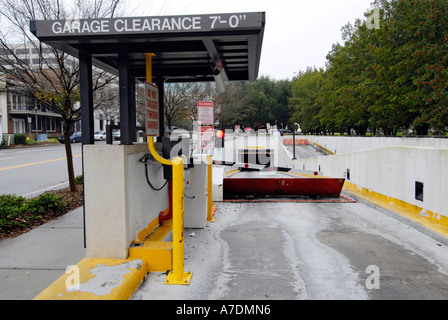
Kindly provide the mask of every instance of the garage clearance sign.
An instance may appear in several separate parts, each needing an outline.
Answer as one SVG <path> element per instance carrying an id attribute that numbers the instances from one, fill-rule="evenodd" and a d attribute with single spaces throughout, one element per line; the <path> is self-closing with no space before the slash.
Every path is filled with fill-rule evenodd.
<path id="1" fill-rule="evenodd" d="M 202 15 L 172 16 L 146 17 L 136 17 L 105 19 L 72 19 L 47 21 L 49 20 L 31 21 L 36 24 L 30 28 L 37 30 L 36 37 L 78 35 L 94 35 L 107 34 L 111 35 L 135 33 L 186 32 L 224 30 L 259 27 L 262 23 L 262 17 L 260 13 L 238 13 L 236 14 Z"/>

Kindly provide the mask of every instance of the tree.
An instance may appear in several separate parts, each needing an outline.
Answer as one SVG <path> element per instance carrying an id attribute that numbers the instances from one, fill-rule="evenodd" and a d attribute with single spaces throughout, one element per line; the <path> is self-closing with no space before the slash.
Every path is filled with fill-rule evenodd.
<path id="1" fill-rule="evenodd" d="M 275 85 L 274 92 L 276 98 L 276 102 L 272 110 L 272 114 L 278 125 L 285 126 L 290 123 L 290 119 L 292 114 L 292 111 L 289 104 L 289 99 L 292 93 L 291 88 L 291 81 L 287 80 L 279 80 L 275 81 Z"/>
<path id="2" fill-rule="evenodd" d="M 288 80 L 283 80 L 279 81 L 273 80 L 266 76 L 262 76 L 255 81 L 243 83 L 245 87 L 244 89 L 246 97 L 245 106 L 247 115 L 245 119 L 246 126 L 247 125 L 255 127 L 269 123 L 283 126 L 287 125 L 291 116 L 291 111 L 289 107 L 288 100 L 291 94 L 290 83 Z"/>
<path id="3" fill-rule="evenodd" d="M 63 123 L 68 172 L 70 187 L 71 192 L 76 191 L 76 186 L 73 167 L 72 151 L 69 138 L 74 123 L 80 119 L 80 109 L 76 106 L 79 99 L 79 65 L 76 59 L 59 50 L 42 45 L 29 31 L 29 21 L 34 20 L 52 20 L 74 18 L 114 17 L 116 15 L 120 0 L 107 0 L 97 1 L 93 4 L 87 0 L 76 1 L 75 11 L 70 11 L 63 0 L 0 0 L 0 19 L 1 23 L 0 40 L 0 45 L 4 55 L 0 55 L 0 71 L 20 83 L 17 87 L 25 94 L 44 105 L 52 111 L 61 115 Z M 94 73 L 94 92 L 108 85 L 114 78 L 95 68 Z M 23 57 L 16 52 L 14 43 L 30 49 L 39 55 L 37 66 L 28 59 Z M 48 50 L 51 54 L 44 53 Z"/>
<path id="4" fill-rule="evenodd" d="M 214 101 L 214 98 L 216 94 L 216 89 L 213 84 L 204 82 L 202 83 L 189 82 L 185 83 L 171 83 L 165 84 L 164 107 L 165 118 L 167 126 L 171 129 L 172 126 L 184 125 L 188 125 L 192 126 L 194 121 L 197 119 L 197 102 L 204 100 Z"/>
<path id="5" fill-rule="evenodd" d="M 94 92 L 94 108 L 96 117 L 101 120 L 105 120 L 107 124 L 115 123 L 119 122 L 120 111 L 119 102 L 119 89 L 117 84 L 113 81 L 107 86 L 101 89 Z M 144 106 L 142 111 L 137 109 L 137 122 L 144 123 Z M 138 100 L 140 95 L 137 92 L 137 107 L 141 106 Z M 136 90 L 139 90 L 138 86 Z"/>
<path id="6" fill-rule="evenodd" d="M 407 1 L 401 0 L 388 1 L 382 0 L 377 3 L 383 14 L 384 26 L 377 32 L 378 42 L 378 51 L 380 59 L 383 72 L 378 74 L 378 80 L 389 83 L 389 100 L 394 102 L 394 106 L 401 109 L 401 114 L 407 113 L 405 117 L 406 121 L 413 125 L 417 134 L 427 134 L 430 126 L 439 132 L 445 131 L 448 124 L 448 110 L 447 106 L 448 90 L 447 84 L 448 80 L 448 54 L 446 49 L 448 40 L 448 27 L 446 23 L 448 16 L 448 2 L 444 0 Z"/>
<path id="7" fill-rule="evenodd" d="M 385 135 L 394 135 L 400 130 L 407 130 L 413 127 L 417 134 L 427 134 L 430 127 L 436 132 L 446 132 L 448 125 L 448 53 L 446 49 L 448 41 L 448 26 L 446 22 L 448 15 L 448 2 L 444 0 L 379 0 L 374 3 L 380 10 L 380 29 L 368 28 L 365 20 L 358 19 L 354 24 L 347 24 L 342 30 L 344 44 L 335 44 L 327 57 L 327 63 L 321 86 L 319 86 L 320 93 L 316 97 L 315 91 L 307 91 L 308 80 L 316 75 L 312 72 L 308 71 L 293 81 L 293 94 L 294 100 L 300 93 L 294 91 L 301 90 L 303 106 L 296 107 L 295 113 L 309 130 L 315 130 L 318 119 L 324 130 L 346 132 L 350 133 L 353 128 L 360 135 L 364 135 L 369 127 L 373 133 L 381 128 Z M 373 13 L 368 11 L 366 17 Z M 316 116 L 316 109 L 320 110 Z"/>
<path id="8" fill-rule="evenodd" d="M 308 133 L 319 133 L 321 130 L 321 126 L 318 115 L 322 106 L 316 103 L 316 101 L 322 89 L 324 69 L 309 68 L 305 71 L 300 71 L 298 75 L 293 79 L 291 87 L 292 94 L 289 103 L 293 113 L 291 120 L 293 122 L 299 123 L 303 132 Z"/>
<path id="9" fill-rule="evenodd" d="M 246 106 L 247 102 L 247 97 L 245 89 L 245 82 L 230 82 L 226 85 L 226 89 L 223 93 L 218 93 L 215 99 L 215 103 L 221 107 L 221 112 L 219 115 L 219 119 L 220 127 L 225 128 L 233 128 L 237 125 L 244 123 L 249 116 L 248 115 Z"/>

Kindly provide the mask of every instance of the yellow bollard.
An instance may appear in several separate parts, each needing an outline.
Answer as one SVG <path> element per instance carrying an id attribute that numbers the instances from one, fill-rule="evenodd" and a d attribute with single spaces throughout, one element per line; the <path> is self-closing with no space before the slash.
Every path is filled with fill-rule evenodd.
<path id="1" fill-rule="evenodd" d="M 208 195 L 207 212 L 207 221 L 209 222 L 213 222 L 217 220 L 213 217 L 213 201 L 212 194 L 213 196 L 212 189 L 212 166 L 213 162 L 212 159 L 212 155 L 207 155 L 208 170 L 207 181 L 207 191 Z"/>
<path id="2" fill-rule="evenodd" d="M 184 273 L 184 171 L 183 160 L 181 157 L 177 157 L 171 160 L 165 159 L 158 154 L 155 146 L 153 137 L 148 137 L 147 141 L 150 152 L 155 159 L 157 161 L 163 164 L 172 166 L 173 174 L 173 204 L 172 202 L 173 218 L 173 270 L 168 275 L 165 281 L 166 284 L 189 285 L 192 276 L 191 272 Z M 146 57 L 146 77 L 148 82 L 152 82 L 152 59 L 153 53 L 145 53 Z"/>
<path id="3" fill-rule="evenodd" d="M 182 158 L 178 157 L 172 160 L 173 166 L 173 270 L 168 275 L 164 283 L 166 284 L 188 285 L 192 276 L 192 272 L 184 272 L 184 182 L 184 167 Z"/>
<path id="4" fill-rule="evenodd" d="M 148 82 L 152 83 L 152 57 L 156 55 L 153 53 L 145 53 L 146 61 L 146 78 Z"/>
<path id="5" fill-rule="evenodd" d="M 172 160 L 165 159 L 158 154 L 155 148 L 153 137 L 149 137 L 148 144 L 149 149 L 154 158 L 160 163 L 172 166 L 173 174 L 173 209 L 173 270 L 168 275 L 164 283 L 166 284 L 189 285 L 192 276 L 192 272 L 184 272 L 184 169 L 183 160 L 181 157 L 177 157 Z"/>

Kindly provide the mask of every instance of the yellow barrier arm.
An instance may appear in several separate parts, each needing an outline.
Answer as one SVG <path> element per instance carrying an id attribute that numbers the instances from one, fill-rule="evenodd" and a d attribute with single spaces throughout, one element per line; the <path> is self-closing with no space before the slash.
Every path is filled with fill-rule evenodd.
<path id="1" fill-rule="evenodd" d="M 155 160 L 163 164 L 172 166 L 173 176 L 173 219 L 173 270 L 168 275 L 165 281 L 165 284 L 180 284 L 185 285 L 189 284 L 192 276 L 192 272 L 184 272 L 184 169 L 183 160 L 181 157 L 177 157 L 171 160 L 165 159 L 158 154 L 155 146 L 153 137 L 148 137 L 147 141 L 150 152 Z M 147 81 L 152 83 L 152 57 L 155 54 L 149 53 L 145 53 L 146 57 L 146 63 Z"/>

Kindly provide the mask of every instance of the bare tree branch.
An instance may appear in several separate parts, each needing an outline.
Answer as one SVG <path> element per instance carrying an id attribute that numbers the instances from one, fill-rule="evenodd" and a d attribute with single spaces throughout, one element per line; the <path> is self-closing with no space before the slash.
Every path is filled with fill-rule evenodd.
<path id="1" fill-rule="evenodd" d="M 0 74 L 4 75 L 7 81 L 13 85 L 16 91 L 28 96 L 45 105 L 52 111 L 61 115 L 63 122 L 70 186 L 72 191 L 76 190 L 76 185 L 74 181 L 73 160 L 69 138 L 74 122 L 80 119 L 80 109 L 76 106 L 80 99 L 79 84 L 79 63 L 76 59 L 59 50 L 42 45 L 29 30 L 29 21 L 34 20 L 49 20 L 66 19 L 70 17 L 87 18 L 114 17 L 120 10 L 120 0 L 98 0 L 94 2 L 87 0 L 78 0 L 75 11 L 71 13 L 64 0 L 0 0 Z M 95 103 L 95 107 L 109 102 L 105 94 L 97 93 L 105 89 L 116 78 L 103 71 L 94 69 L 94 83 L 95 97 L 100 97 Z M 24 54 L 26 48 L 29 54 Z M 37 59 L 33 59 L 37 54 Z"/>

